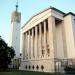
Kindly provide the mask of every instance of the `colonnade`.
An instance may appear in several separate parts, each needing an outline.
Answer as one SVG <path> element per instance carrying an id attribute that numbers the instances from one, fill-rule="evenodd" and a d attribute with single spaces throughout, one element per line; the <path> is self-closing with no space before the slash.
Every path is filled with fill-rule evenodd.
<path id="1" fill-rule="evenodd" d="M 54 30 L 55 22 L 55 18 L 51 16 L 51 17 L 48 18 L 43 21 L 37 25 L 34 25 L 36 26 L 32 28 L 22 34 L 23 38 L 22 41 L 23 39 L 23 58 L 26 59 L 32 59 L 37 58 L 35 59 L 40 58 L 54 57 L 54 36 L 53 38 L 54 34 Z"/>

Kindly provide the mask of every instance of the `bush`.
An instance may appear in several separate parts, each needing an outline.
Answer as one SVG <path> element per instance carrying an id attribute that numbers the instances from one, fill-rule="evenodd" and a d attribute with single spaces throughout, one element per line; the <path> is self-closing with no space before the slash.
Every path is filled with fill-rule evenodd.
<path id="1" fill-rule="evenodd" d="M 66 74 L 75 74 L 75 66 L 71 66 L 73 65 L 69 66 L 67 64 L 67 67 L 66 65 L 64 69 Z"/>

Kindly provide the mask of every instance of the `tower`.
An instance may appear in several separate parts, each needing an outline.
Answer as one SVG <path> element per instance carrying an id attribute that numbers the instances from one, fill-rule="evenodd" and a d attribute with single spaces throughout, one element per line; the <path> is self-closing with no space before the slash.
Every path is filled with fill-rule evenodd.
<path id="1" fill-rule="evenodd" d="M 20 32 L 21 18 L 21 14 L 22 13 L 18 12 L 18 0 L 17 0 L 16 9 L 12 14 L 11 16 L 11 20 L 10 33 L 10 37 L 9 46 L 12 46 L 13 47 L 15 51 L 16 57 L 19 57 L 20 53 Z"/>

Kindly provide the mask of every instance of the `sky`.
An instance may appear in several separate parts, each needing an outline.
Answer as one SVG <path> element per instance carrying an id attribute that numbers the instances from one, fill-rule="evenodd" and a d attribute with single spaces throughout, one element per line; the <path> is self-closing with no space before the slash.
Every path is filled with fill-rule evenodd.
<path id="1" fill-rule="evenodd" d="M 51 6 L 56 8 L 66 13 L 71 12 L 75 13 L 75 0 L 19 0 L 19 8 L 18 9 L 20 13 L 21 11 L 21 28 L 30 18 L 31 17 L 41 11 Z M 15 11 L 16 0 L 1 0 L 0 3 L 0 36 L 8 43 L 9 42 L 9 38 L 10 26 L 10 21 L 11 19 L 10 16 L 11 18 L 11 14 L 14 10 Z"/>

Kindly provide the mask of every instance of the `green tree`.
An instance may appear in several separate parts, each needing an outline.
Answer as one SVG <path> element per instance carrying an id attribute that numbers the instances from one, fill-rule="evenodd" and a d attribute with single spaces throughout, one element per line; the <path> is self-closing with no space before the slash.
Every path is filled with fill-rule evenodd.
<path id="1" fill-rule="evenodd" d="M 5 41 L 0 37 L 0 70 L 6 70 L 7 69 L 9 64 L 11 63 L 11 59 L 13 59 L 15 55 L 15 51 L 14 51 L 13 47 L 9 47 Z"/>

